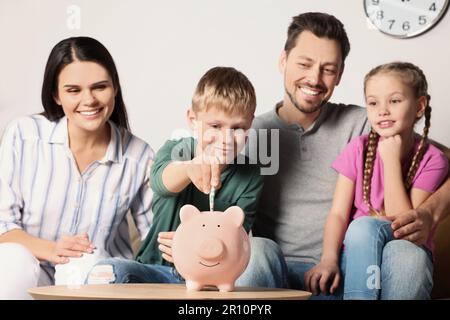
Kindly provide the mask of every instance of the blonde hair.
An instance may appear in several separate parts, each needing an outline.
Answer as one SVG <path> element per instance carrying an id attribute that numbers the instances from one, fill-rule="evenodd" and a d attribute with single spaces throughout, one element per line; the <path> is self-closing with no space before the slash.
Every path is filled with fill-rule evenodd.
<path id="1" fill-rule="evenodd" d="M 428 93 L 428 86 L 426 78 L 422 70 L 413 64 L 405 62 L 395 62 L 381 65 L 373 69 L 365 76 L 364 83 L 364 93 L 366 90 L 366 86 L 369 79 L 378 74 L 383 73 L 396 73 L 404 83 L 409 86 L 416 98 L 426 97 L 427 103 L 424 111 L 425 119 L 425 123 L 422 136 L 417 149 L 413 157 L 406 176 L 404 184 L 406 190 L 409 190 L 424 154 L 428 146 L 428 135 L 430 126 L 431 112 L 431 106 L 429 105 L 430 97 Z M 372 129 L 369 135 L 365 158 L 363 182 L 363 200 L 368 206 L 372 215 L 385 215 L 384 210 L 377 212 L 371 205 L 370 199 L 371 185 L 371 181 L 373 173 L 373 169 L 379 137 L 379 135 Z"/>
<path id="2" fill-rule="evenodd" d="M 213 107 L 228 114 L 236 114 L 253 116 L 256 108 L 256 97 L 254 87 L 245 75 L 236 69 L 229 67 L 214 67 L 206 72 L 200 80 L 196 88 L 192 101 L 192 108 L 194 112 L 205 111 Z"/>

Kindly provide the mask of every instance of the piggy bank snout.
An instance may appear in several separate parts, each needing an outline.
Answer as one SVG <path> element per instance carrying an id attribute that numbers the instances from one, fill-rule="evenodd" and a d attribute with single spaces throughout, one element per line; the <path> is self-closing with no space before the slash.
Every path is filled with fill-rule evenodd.
<path id="1" fill-rule="evenodd" d="M 201 242 L 199 248 L 198 246 L 197 254 L 203 259 L 211 261 L 217 260 L 221 259 L 225 250 L 225 247 L 223 242 L 219 239 L 210 237 Z"/>

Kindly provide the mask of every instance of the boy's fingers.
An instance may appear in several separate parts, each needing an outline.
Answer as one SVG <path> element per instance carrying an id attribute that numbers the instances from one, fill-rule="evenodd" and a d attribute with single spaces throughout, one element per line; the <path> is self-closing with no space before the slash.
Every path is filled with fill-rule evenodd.
<path id="1" fill-rule="evenodd" d="M 207 194 L 210 192 L 210 188 L 211 188 L 210 184 L 211 178 L 211 169 L 210 165 L 204 164 L 201 165 L 202 169 L 202 175 L 203 187 L 202 191 Z"/>
<path id="2" fill-rule="evenodd" d="M 220 170 L 219 163 L 213 162 L 215 163 L 211 164 L 211 186 L 215 187 L 217 190 L 220 186 L 219 187 L 220 181 Z"/>
<path id="3" fill-rule="evenodd" d="M 166 254 L 172 256 L 172 250 L 171 248 L 164 245 L 159 244 L 158 248 L 161 252 Z"/>
<path id="4" fill-rule="evenodd" d="M 159 232 L 158 235 L 159 238 L 172 239 L 173 239 L 175 232 L 173 231 L 170 231 L 166 232 Z"/>
<path id="5" fill-rule="evenodd" d="M 164 259 L 169 262 L 173 263 L 174 262 L 172 256 L 166 255 L 168 254 L 163 253 L 162 255 L 163 259 Z"/>
<path id="6" fill-rule="evenodd" d="M 168 247 L 172 247 L 173 240 L 172 239 L 162 238 L 158 238 L 158 243 L 159 243 Z"/>

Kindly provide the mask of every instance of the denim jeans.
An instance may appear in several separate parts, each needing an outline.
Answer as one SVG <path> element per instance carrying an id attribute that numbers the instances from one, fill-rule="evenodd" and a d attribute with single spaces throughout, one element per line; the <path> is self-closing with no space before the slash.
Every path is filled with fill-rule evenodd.
<path id="1" fill-rule="evenodd" d="M 112 268 L 113 275 L 106 275 L 104 278 L 104 283 L 184 283 L 184 279 L 179 275 L 175 268 L 169 266 L 148 264 L 144 264 L 136 261 L 123 259 L 124 258 L 108 258 L 98 262 L 89 273 L 86 282 L 88 283 L 92 283 L 90 276 L 96 273 L 96 268 L 110 265 Z M 99 283 L 97 278 L 95 283 Z"/>
<path id="2" fill-rule="evenodd" d="M 288 288 L 300 290 L 305 290 L 304 281 L 304 274 L 314 266 L 314 263 L 310 263 L 290 260 L 286 261 L 280 248 L 275 242 L 267 238 L 255 237 L 251 237 L 251 256 L 249 264 L 244 272 L 235 284 L 238 286 L 261 287 L 278 288 Z M 332 295 L 321 294 L 310 298 L 313 300 L 327 300 L 342 299 L 342 286 L 340 286 L 336 293 Z M 346 264 L 341 256 L 341 266 Z"/>
<path id="3" fill-rule="evenodd" d="M 376 300 L 381 299 L 429 299 L 433 283 L 432 278 L 433 266 L 431 252 L 426 248 L 404 240 L 395 240 L 390 221 L 367 216 L 358 218 L 352 221 L 347 230 L 344 242 L 344 254 L 347 260 L 345 272 L 344 291 L 344 299 Z"/>
<path id="4" fill-rule="evenodd" d="M 390 240 L 384 247 L 382 251 L 381 276 L 381 291 L 377 298 L 384 300 L 402 299 L 406 300 L 419 299 L 429 299 L 433 285 L 432 278 L 433 266 L 430 254 L 423 248 L 405 240 Z M 251 259 L 248 267 L 238 280 L 236 285 L 245 286 L 254 286 L 278 288 L 289 288 L 303 290 L 305 289 L 303 281 L 304 274 L 313 267 L 314 263 L 295 261 L 286 261 L 278 245 L 272 240 L 263 238 L 253 237 L 251 241 Z M 340 287 L 334 295 L 323 295 L 313 296 L 312 299 L 343 299 L 343 287 L 349 272 L 354 272 L 348 268 L 349 258 L 346 253 L 347 248 L 342 255 L 340 264 L 342 279 Z M 367 219 L 358 218 L 361 222 Z M 357 261 L 361 258 L 350 258 Z M 367 279 L 367 273 L 364 278 Z"/>

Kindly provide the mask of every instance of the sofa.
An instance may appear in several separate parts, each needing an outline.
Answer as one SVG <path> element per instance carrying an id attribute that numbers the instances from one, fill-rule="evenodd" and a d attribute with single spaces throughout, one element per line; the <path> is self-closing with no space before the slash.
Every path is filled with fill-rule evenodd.
<path id="1" fill-rule="evenodd" d="M 432 294 L 432 298 L 437 299 L 450 299 L 450 216 L 449 216 L 442 222 L 441 222 L 436 231 L 434 239 L 435 246 L 434 257 L 434 285 Z"/>

